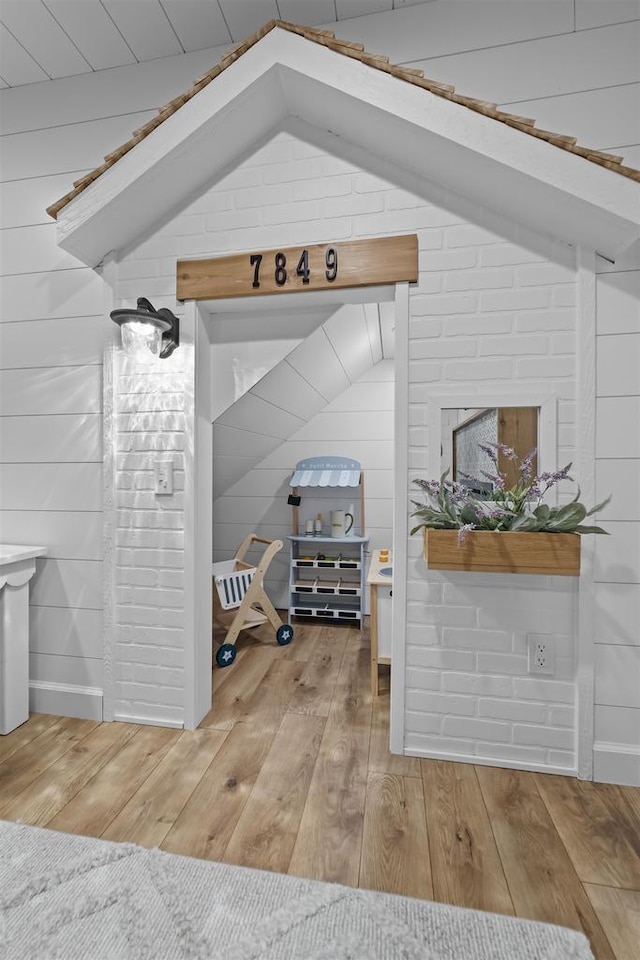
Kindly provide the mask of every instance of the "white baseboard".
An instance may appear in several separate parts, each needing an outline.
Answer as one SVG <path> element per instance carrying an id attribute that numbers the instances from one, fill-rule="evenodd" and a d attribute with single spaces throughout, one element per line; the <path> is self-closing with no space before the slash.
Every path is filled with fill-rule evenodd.
<path id="1" fill-rule="evenodd" d="M 71 685 L 34 681 L 29 682 L 29 712 L 44 713 L 58 716 L 103 721 L 103 693 L 102 689 Z"/>
<path id="2" fill-rule="evenodd" d="M 594 780 L 598 782 L 610 783 L 640 787 L 640 747 L 608 742 L 596 741 L 594 745 Z"/>
<path id="3" fill-rule="evenodd" d="M 470 755 L 460 755 L 444 751 L 427 750 L 420 748 L 411 748 L 411 750 L 405 750 L 404 755 L 408 757 L 413 757 L 489 766 L 566 776 L 577 777 L 577 769 L 558 766 L 499 758 Z"/>
<path id="4" fill-rule="evenodd" d="M 175 729 L 184 729 L 184 722 L 173 719 L 165 719 L 160 717 L 138 716 L 131 714 L 126 714 L 116 711 L 114 714 L 114 720 L 118 722 L 122 722 L 145 725 L 151 725 Z"/>

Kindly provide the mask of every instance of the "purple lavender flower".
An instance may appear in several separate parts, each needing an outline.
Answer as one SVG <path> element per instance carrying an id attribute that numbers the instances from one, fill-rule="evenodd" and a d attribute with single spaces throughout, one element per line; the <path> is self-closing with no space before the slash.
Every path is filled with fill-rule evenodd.
<path id="1" fill-rule="evenodd" d="M 508 459 L 512 462 L 519 460 L 519 458 L 515 451 L 510 447 L 504 444 L 500 443 L 496 443 L 492 445 L 499 451 Z"/>
<path id="2" fill-rule="evenodd" d="M 457 542 L 457 546 L 460 547 L 464 541 L 466 537 L 469 532 L 475 529 L 474 524 L 462 524 L 458 529 Z"/>
<path id="3" fill-rule="evenodd" d="M 549 489 L 556 484 L 564 480 L 574 480 L 568 473 L 572 466 L 571 462 L 564 467 L 557 471 L 553 472 L 544 472 L 534 479 L 545 484 L 542 490 L 541 496 Z"/>
<path id="4" fill-rule="evenodd" d="M 436 480 L 416 480 L 415 482 L 427 493 L 433 496 L 437 496 L 439 492 L 440 488 L 440 482 Z"/>
<path id="5" fill-rule="evenodd" d="M 521 462 L 520 471 L 522 479 L 525 483 L 530 484 L 533 478 L 533 461 L 537 453 L 537 448 L 534 447 Z"/>
<path id="6" fill-rule="evenodd" d="M 494 484 L 495 487 L 499 490 L 505 490 L 505 480 L 502 474 L 490 474 L 484 471 L 481 471 L 481 475 Z"/>
<path id="7" fill-rule="evenodd" d="M 464 484 L 456 481 L 453 481 L 447 484 L 447 489 L 453 501 L 457 503 L 467 499 L 468 495 L 468 489 Z"/>
<path id="8" fill-rule="evenodd" d="M 546 511 L 538 511 L 545 493 L 553 486 L 565 480 L 574 480 L 570 475 L 571 463 L 555 471 L 533 475 L 533 464 L 537 451 L 534 447 L 524 458 L 520 458 L 513 449 L 503 444 L 477 444 L 488 457 L 496 469 L 495 473 L 482 471 L 480 475 L 492 483 L 493 489 L 489 496 L 478 493 L 478 480 L 467 474 L 459 474 L 466 483 L 447 479 L 448 469 L 439 480 L 415 480 L 432 503 L 424 506 L 412 500 L 418 509 L 414 515 L 421 517 L 421 523 L 413 529 L 413 534 L 421 527 L 458 530 L 458 545 L 462 544 L 469 532 L 477 529 L 502 530 L 548 530 L 552 532 L 605 533 L 601 528 L 593 526 L 580 526 L 580 517 L 590 516 L 608 502 L 607 500 L 588 511 L 580 503 L 570 517 L 562 508 L 546 506 Z M 498 469 L 498 452 L 518 465 L 519 479 L 507 488 L 506 475 Z M 571 503 L 576 505 L 580 491 Z M 530 505 L 537 500 L 537 505 L 533 511 Z"/>
<path id="9" fill-rule="evenodd" d="M 478 444 L 479 448 L 488 456 L 497 468 L 497 451 L 493 448 L 497 445 L 493 444 Z"/>

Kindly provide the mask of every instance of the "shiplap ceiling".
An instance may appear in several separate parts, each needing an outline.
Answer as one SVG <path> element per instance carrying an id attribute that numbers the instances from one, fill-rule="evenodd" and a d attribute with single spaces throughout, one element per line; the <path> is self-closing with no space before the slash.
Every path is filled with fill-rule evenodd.
<path id="1" fill-rule="evenodd" d="M 86 73 L 98 70 L 240 42 L 270 19 L 282 19 L 309 26 L 326 25 L 347 19 L 424 3 L 432 0 L 0 0 L 0 87 L 14 86 Z"/>

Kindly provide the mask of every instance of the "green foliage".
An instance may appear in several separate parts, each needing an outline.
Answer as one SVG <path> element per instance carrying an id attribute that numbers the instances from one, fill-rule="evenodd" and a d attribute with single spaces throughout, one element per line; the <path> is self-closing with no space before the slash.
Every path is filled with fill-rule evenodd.
<path id="1" fill-rule="evenodd" d="M 582 522 L 609 504 L 610 497 L 588 510 L 580 501 L 580 489 L 571 502 L 556 506 L 543 502 L 544 494 L 560 481 L 573 479 L 569 476 L 570 464 L 558 471 L 533 476 L 531 468 L 535 450 L 521 460 L 511 448 L 496 444 L 480 445 L 495 466 L 495 474 L 483 474 L 493 485 L 492 491 L 484 495 L 476 494 L 466 484 L 448 480 L 448 469 L 438 481 L 415 480 L 425 496 L 426 503 L 412 502 L 417 509 L 410 515 L 419 521 L 411 531 L 412 535 L 424 527 L 436 529 L 458 529 L 460 541 L 469 530 L 589 534 L 608 534 L 599 526 Z M 502 453 L 510 460 L 517 463 L 520 475 L 517 483 L 507 489 L 504 475 L 498 468 L 498 452 Z"/>

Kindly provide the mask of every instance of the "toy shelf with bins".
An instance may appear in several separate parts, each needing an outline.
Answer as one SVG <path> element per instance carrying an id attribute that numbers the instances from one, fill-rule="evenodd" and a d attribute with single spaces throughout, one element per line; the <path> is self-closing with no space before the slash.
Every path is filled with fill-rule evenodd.
<path id="1" fill-rule="evenodd" d="M 361 622 L 363 614 L 363 599 L 365 591 L 365 560 L 364 553 L 369 537 L 350 537 L 344 538 L 295 536 L 288 537 L 291 547 L 290 578 L 290 617 L 317 617 Z"/>
<path id="2" fill-rule="evenodd" d="M 289 501 L 292 506 L 292 534 L 290 538 L 289 617 L 311 618 L 315 617 L 362 623 L 366 596 L 365 583 L 366 563 L 365 554 L 369 540 L 364 534 L 364 476 L 359 462 L 346 457 L 323 456 L 309 458 L 298 463 L 290 482 L 292 492 Z M 332 536 L 336 531 L 334 521 L 337 516 L 351 518 L 352 528 L 346 527 L 344 536 Z M 307 531 L 311 526 L 314 531 L 312 536 Z"/>

